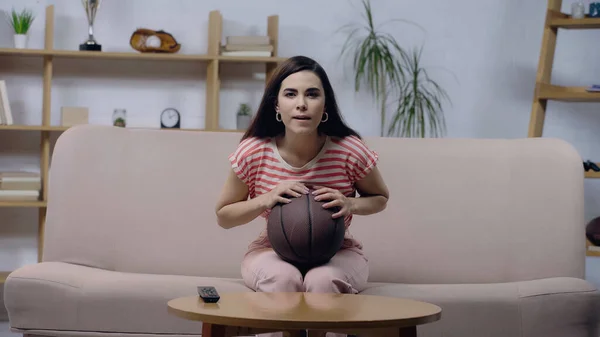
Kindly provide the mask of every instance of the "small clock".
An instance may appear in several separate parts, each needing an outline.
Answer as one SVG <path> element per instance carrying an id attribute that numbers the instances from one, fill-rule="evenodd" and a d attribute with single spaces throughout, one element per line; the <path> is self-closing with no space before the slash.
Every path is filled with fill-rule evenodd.
<path id="1" fill-rule="evenodd" d="M 176 109 L 172 108 L 168 108 L 163 111 L 162 111 L 160 119 L 161 121 L 161 128 L 172 129 L 176 129 L 180 128 L 181 117 L 179 112 Z"/>

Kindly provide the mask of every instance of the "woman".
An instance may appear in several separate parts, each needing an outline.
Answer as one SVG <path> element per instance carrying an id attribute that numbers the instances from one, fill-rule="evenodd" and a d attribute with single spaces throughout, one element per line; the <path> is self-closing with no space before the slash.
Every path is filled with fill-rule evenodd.
<path id="1" fill-rule="evenodd" d="M 248 223 L 259 216 L 267 217 L 274 204 L 290 202 L 289 196 L 298 197 L 312 189 L 317 200 L 327 201 L 323 207 L 340 207 L 333 217 L 344 217 L 347 230 L 342 248 L 327 264 L 316 267 L 304 273 L 292 265 L 280 259 L 269 244 L 266 229 L 251 243 L 242 263 L 241 271 L 245 284 L 255 291 L 272 292 L 321 292 L 358 293 L 366 286 L 368 275 L 367 259 L 362 252 L 362 244 L 348 233 L 348 228 L 354 215 L 369 215 L 384 210 L 388 199 L 388 190 L 376 166 L 377 154 L 365 145 L 358 134 L 344 123 L 339 111 L 333 90 L 324 69 L 312 59 L 298 55 L 287 60 L 277 68 L 267 86 L 257 113 L 237 148 L 229 157 L 232 167 L 216 206 L 216 212 L 219 225 L 224 228 L 231 228 Z M 354 195 L 358 190 L 360 197 Z"/>

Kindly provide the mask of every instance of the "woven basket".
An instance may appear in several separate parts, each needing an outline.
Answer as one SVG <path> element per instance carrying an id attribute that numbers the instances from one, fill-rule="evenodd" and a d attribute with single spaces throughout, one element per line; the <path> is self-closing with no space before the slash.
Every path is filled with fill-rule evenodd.
<path id="1" fill-rule="evenodd" d="M 180 50 L 181 46 L 171 34 L 161 30 L 157 31 L 149 29 L 141 28 L 138 29 L 131 35 L 130 42 L 131 47 L 136 50 L 143 53 L 175 53 Z M 155 36 L 160 39 L 161 43 L 160 47 L 151 47 L 146 45 L 146 41 L 150 36 Z"/>

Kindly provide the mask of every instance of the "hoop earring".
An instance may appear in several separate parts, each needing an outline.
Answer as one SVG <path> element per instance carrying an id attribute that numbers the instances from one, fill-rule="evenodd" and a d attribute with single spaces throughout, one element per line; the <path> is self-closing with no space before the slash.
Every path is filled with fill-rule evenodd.
<path id="1" fill-rule="evenodd" d="M 282 115 L 278 112 L 277 114 L 276 112 L 276 119 L 279 123 L 280 122 L 282 121 L 281 116 Z"/>
<path id="2" fill-rule="evenodd" d="M 326 112 L 324 112 L 325 119 L 323 120 L 322 118 L 321 122 L 325 122 L 328 121 L 328 113 Z"/>

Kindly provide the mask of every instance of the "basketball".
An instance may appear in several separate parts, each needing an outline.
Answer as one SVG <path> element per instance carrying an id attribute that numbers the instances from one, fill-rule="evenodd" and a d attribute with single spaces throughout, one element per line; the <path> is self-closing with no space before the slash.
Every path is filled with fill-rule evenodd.
<path id="1" fill-rule="evenodd" d="M 597 217 L 593 219 L 586 225 L 586 238 L 595 246 L 600 246 L 600 217 Z"/>
<path id="2" fill-rule="evenodd" d="M 267 235 L 274 250 L 281 259 L 301 268 L 308 268 L 327 263 L 337 252 L 342 246 L 345 232 L 344 217 L 332 218 L 333 214 L 339 210 L 337 207 L 326 209 L 321 206 L 328 201 L 316 201 L 310 192 L 300 197 L 291 197 L 291 202 L 285 204 L 281 203 L 274 206 L 269 215 L 267 222 Z"/>

